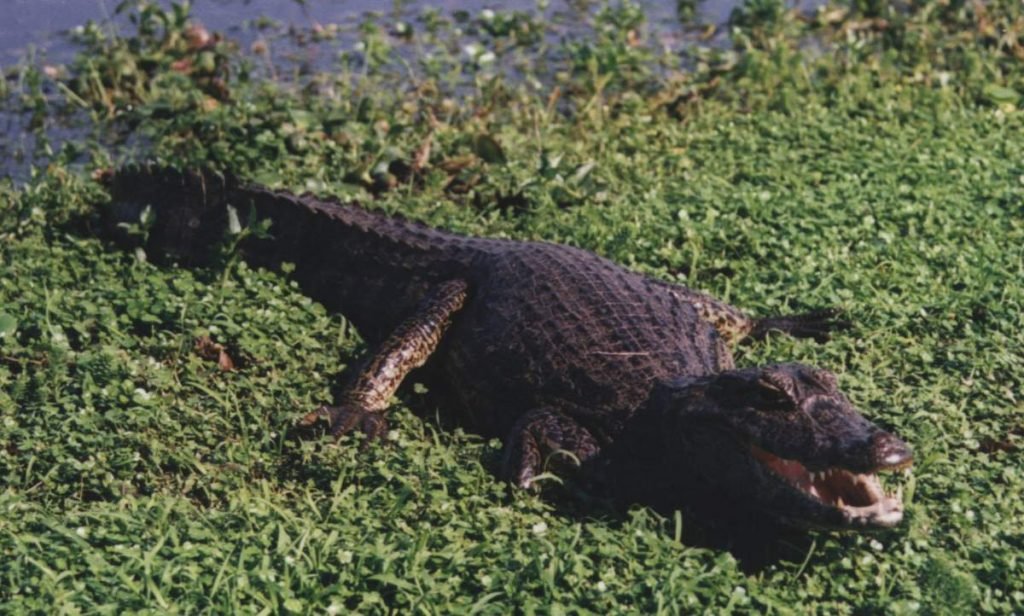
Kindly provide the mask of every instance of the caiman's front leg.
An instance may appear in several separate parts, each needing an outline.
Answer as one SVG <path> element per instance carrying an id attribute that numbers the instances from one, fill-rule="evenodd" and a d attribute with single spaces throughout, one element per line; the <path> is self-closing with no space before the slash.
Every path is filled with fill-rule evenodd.
<path id="1" fill-rule="evenodd" d="M 549 409 L 537 409 L 519 418 L 504 445 L 503 475 L 510 481 L 521 488 L 529 488 L 536 477 L 543 471 L 549 456 L 560 452 L 571 454 L 579 464 L 599 453 L 599 445 L 597 440 L 587 429 L 571 418 L 557 411 Z"/>
<path id="2" fill-rule="evenodd" d="M 358 372 L 343 392 L 337 406 L 323 406 L 302 418 L 298 425 L 310 426 L 321 420 L 327 420 L 331 434 L 337 437 L 357 429 L 363 432 L 369 440 L 378 437 L 388 429 L 385 414 L 391 398 L 407 374 L 414 369 L 423 365 L 438 345 L 454 314 L 461 309 L 467 296 L 467 284 L 461 280 L 447 282 L 434 289 L 420 302 L 414 314 L 401 323 L 388 339 L 372 350 Z"/>

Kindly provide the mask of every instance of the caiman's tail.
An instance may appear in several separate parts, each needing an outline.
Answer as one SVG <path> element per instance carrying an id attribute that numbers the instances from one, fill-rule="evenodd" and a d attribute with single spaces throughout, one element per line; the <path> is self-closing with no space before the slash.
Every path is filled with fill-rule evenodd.
<path id="1" fill-rule="evenodd" d="M 182 171 L 148 165 L 134 165 L 105 173 L 99 178 L 111 193 L 112 201 L 101 211 L 104 233 L 119 243 L 130 246 L 142 245 L 156 256 L 171 255 L 187 264 L 199 264 L 209 261 L 229 226 L 229 204 L 239 184 L 233 176 L 207 171 Z"/>
<path id="2" fill-rule="evenodd" d="M 103 213 L 104 229 L 109 236 L 130 246 L 143 244 L 148 254 L 158 258 L 166 254 L 186 265 L 206 264 L 214 257 L 226 234 L 257 223 L 268 222 L 267 241 L 247 238 L 245 248 L 250 259 L 262 264 L 289 261 L 323 259 L 333 263 L 351 262 L 354 267 L 371 260 L 374 265 L 389 266 L 391 261 L 407 268 L 411 262 L 427 265 L 453 243 L 465 241 L 462 237 L 433 229 L 419 223 L 372 212 L 352 204 L 343 204 L 334 200 L 273 190 L 240 180 L 232 175 L 206 170 L 179 170 L 146 164 L 125 167 L 100 177 L 111 193 L 112 201 Z"/>

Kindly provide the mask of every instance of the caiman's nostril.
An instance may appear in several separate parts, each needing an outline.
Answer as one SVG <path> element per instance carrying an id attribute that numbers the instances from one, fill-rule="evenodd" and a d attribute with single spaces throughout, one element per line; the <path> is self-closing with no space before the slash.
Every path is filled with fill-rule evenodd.
<path id="1" fill-rule="evenodd" d="M 889 453 L 883 460 L 883 463 L 887 465 L 897 465 L 907 461 L 907 457 L 904 453 L 900 452 Z"/>
<path id="2" fill-rule="evenodd" d="M 908 466 L 912 463 L 913 457 L 912 451 L 908 445 L 898 438 L 886 432 L 877 432 L 872 438 L 872 450 L 876 465 L 881 468 L 896 468 Z"/>

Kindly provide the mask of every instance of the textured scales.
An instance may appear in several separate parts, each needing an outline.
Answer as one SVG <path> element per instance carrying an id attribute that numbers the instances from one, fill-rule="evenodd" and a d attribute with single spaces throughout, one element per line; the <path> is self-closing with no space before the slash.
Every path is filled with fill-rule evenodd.
<path id="1" fill-rule="evenodd" d="M 427 363 L 423 381 L 442 392 L 472 430 L 505 438 L 504 475 L 528 488 L 554 458 L 571 460 L 629 495 L 638 482 L 660 485 L 670 507 L 691 506 L 702 486 L 737 507 L 759 509 L 786 523 L 823 526 L 892 525 L 902 514 L 902 506 L 858 486 L 872 484 L 868 479 L 819 486 L 799 473 L 834 467 L 867 477 L 875 471 L 909 465 L 909 448 L 859 415 L 826 372 L 793 364 L 736 370 L 727 343 L 777 330 L 822 339 L 836 323 L 833 311 L 759 319 L 705 294 L 637 274 L 584 250 L 556 244 L 464 237 L 322 198 L 271 190 L 222 175 L 142 167 L 122 170 L 106 179 L 114 200 L 105 215 L 109 232 L 124 239 L 123 223 L 136 223 L 147 209 L 156 215 L 145 246 L 156 256 L 167 253 L 182 263 L 204 263 L 213 256 L 233 212 L 244 226 L 269 221 L 269 236 L 247 236 L 239 247 L 251 263 L 274 268 L 288 261 L 303 292 L 350 319 L 373 349 L 350 377 L 337 406 L 325 406 L 303 417 L 304 425 L 326 418 L 334 435 L 359 429 L 372 438 L 384 432 L 389 401 L 408 372 Z M 857 498 L 861 509 L 854 511 L 845 503 Z"/>

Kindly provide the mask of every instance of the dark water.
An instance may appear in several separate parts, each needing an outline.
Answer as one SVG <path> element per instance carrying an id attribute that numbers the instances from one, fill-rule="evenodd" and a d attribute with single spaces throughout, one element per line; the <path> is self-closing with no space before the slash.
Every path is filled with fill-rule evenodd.
<path id="1" fill-rule="evenodd" d="M 492 0 L 447 0 L 440 2 L 426 2 L 419 0 L 398 3 L 369 0 L 307 0 L 301 3 L 294 0 L 198 0 L 192 4 L 192 14 L 210 29 L 229 31 L 236 29 L 244 22 L 257 16 L 266 16 L 301 27 L 308 27 L 316 23 L 347 23 L 369 12 L 376 11 L 390 13 L 397 10 L 400 14 L 413 15 L 428 7 L 447 13 L 457 10 L 477 11 L 486 8 L 497 10 L 536 10 L 537 2 L 530 0 L 517 0 L 497 2 Z M 0 66 L 20 60 L 32 47 L 59 58 L 71 48 L 58 35 L 90 20 L 101 22 L 112 19 L 119 0 L 2 0 L 3 16 L 0 20 Z M 704 23 L 725 23 L 732 9 L 742 0 L 705 0 L 698 3 L 698 20 Z M 669 23 L 677 19 L 675 1 L 641 0 L 640 4 L 653 23 Z M 805 0 L 797 5 L 804 9 L 823 3 L 817 0 Z M 552 0 L 551 7 L 557 11 L 564 2 Z M 573 4 L 596 4 L 592 2 L 577 2 Z"/>
<path id="2" fill-rule="evenodd" d="M 9 177 L 18 182 L 28 179 L 32 166 L 43 166 L 59 144 L 72 144 L 88 136 L 89 125 L 85 118 L 54 117 L 43 111 L 32 113 L 18 97 L 27 88 L 17 66 L 57 67 L 70 61 L 77 49 L 69 32 L 91 20 L 114 32 L 131 33 L 134 29 L 116 9 L 122 0 L 0 0 L 0 77 L 7 80 L 10 95 L 6 101 L 0 96 L 0 178 Z M 414 22 L 428 8 L 450 17 L 456 10 L 477 14 L 482 10 L 540 12 L 555 25 L 548 34 L 565 39 L 586 31 L 585 23 L 602 0 L 444 0 L 436 3 L 417 0 L 198 0 L 191 4 L 191 17 L 213 31 L 219 31 L 245 45 L 266 34 L 251 24 L 263 16 L 278 22 L 277 32 L 308 31 L 317 25 L 334 24 L 350 28 L 370 12 L 385 16 L 385 20 Z M 696 16 L 685 26 L 677 13 L 677 1 L 635 0 L 647 17 L 649 29 L 661 50 L 678 54 L 693 41 L 694 23 L 724 25 L 730 14 L 743 0 L 705 0 L 697 2 Z M 787 4 L 808 11 L 825 3 L 821 0 L 798 0 Z M 60 99 L 53 80 L 43 80 L 42 87 L 48 98 Z M 355 41 L 344 36 L 335 42 L 343 49 Z M 319 61 L 328 63 L 337 56 L 325 52 Z M 727 44 L 727 38 L 719 34 L 719 44 Z M 169 6 L 170 0 L 161 0 L 160 5 Z M 287 34 L 284 38 L 283 47 L 288 47 Z M 99 137 L 104 144 L 110 137 Z"/>

